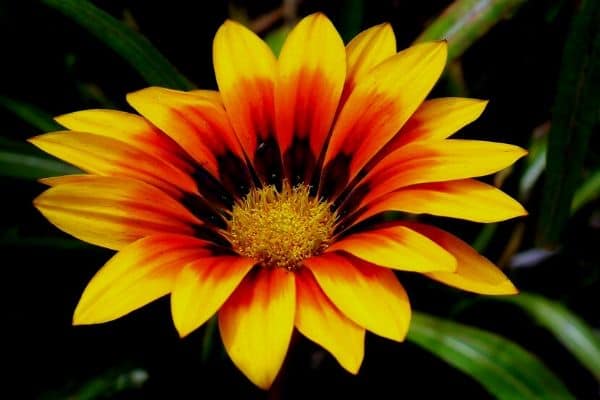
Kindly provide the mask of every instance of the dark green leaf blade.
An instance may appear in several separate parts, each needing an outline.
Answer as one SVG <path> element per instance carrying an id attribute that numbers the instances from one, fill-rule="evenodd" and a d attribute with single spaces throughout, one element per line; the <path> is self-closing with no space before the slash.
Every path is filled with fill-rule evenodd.
<path id="1" fill-rule="evenodd" d="M 582 169 L 593 127 L 597 122 L 600 99 L 600 28 L 600 3 L 596 0 L 584 0 L 579 3 L 578 13 L 573 18 L 570 32 L 565 45 L 552 119 L 552 124 L 549 134 L 546 167 L 546 176 L 543 193 L 537 240 L 539 246 L 552 246 L 558 241 L 569 217 L 573 195 L 581 177 Z"/>
<path id="2" fill-rule="evenodd" d="M 0 176 L 24 179 L 30 180 L 34 180 L 45 177 L 74 174 L 82 172 L 76 168 L 57 160 L 52 159 L 42 156 L 12 150 L 8 151 L 0 149 Z"/>
<path id="3" fill-rule="evenodd" d="M 339 26 L 339 30 L 344 42 L 348 42 L 360 32 L 362 26 L 364 10 L 365 8 L 364 0 L 345 0 L 342 5 Z"/>
<path id="4" fill-rule="evenodd" d="M 433 21 L 417 39 L 416 42 L 446 39 L 448 43 L 448 60 L 451 61 L 458 57 L 479 38 L 498 22 L 515 11 L 525 0 L 498 0 L 494 1 L 484 0 L 456 0 Z"/>
<path id="5" fill-rule="evenodd" d="M 589 326 L 584 321 L 561 304 L 547 299 L 542 296 L 530 293 L 521 293 L 517 296 L 506 297 L 497 299 L 518 305 L 530 315 L 541 325 L 547 329 L 595 376 L 598 381 L 600 381 L 600 341 Z"/>
<path id="6" fill-rule="evenodd" d="M 499 399 L 505 400 L 522 399 L 574 399 L 561 381 L 534 356 L 516 344 L 498 335 L 479 329 L 420 313 L 414 313 L 411 323 L 408 339 L 423 348 L 444 360 L 451 365 L 474 378 L 493 395 Z"/>
<path id="7" fill-rule="evenodd" d="M 0 105 L 13 113 L 21 119 L 41 131 L 46 132 L 56 130 L 60 130 L 61 128 L 53 119 L 51 115 L 35 106 L 31 104 L 21 101 L 9 98 L 4 96 L 0 96 Z"/>
<path id="8" fill-rule="evenodd" d="M 585 205 L 591 202 L 600 197 L 600 169 L 591 174 L 577 189 L 574 194 L 571 206 L 571 213 L 573 214 Z"/>
<path id="9" fill-rule="evenodd" d="M 45 4 L 56 9 L 82 26 L 116 52 L 141 74 L 144 79 L 150 84 L 174 89 L 185 90 L 193 89 L 194 85 L 186 78 L 142 35 L 136 32 L 86 0 L 43 0 Z"/>

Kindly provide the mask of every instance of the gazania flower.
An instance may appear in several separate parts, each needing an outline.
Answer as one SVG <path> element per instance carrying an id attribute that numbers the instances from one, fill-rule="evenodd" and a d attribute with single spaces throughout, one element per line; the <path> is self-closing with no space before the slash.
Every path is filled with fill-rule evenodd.
<path id="1" fill-rule="evenodd" d="M 517 290 L 495 266 L 454 235 L 410 219 L 382 222 L 381 214 L 388 211 L 449 217 L 481 222 L 499 221 L 526 214 L 522 206 L 496 188 L 471 178 L 502 170 L 526 153 L 519 146 L 481 141 L 446 139 L 481 114 L 487 102 L 457 97 L 424 101 L 445 66 L 447 45 L 444 41 L 419 44 L 397 53 L 393 31 L 387 23 L 366 30 L 345 46 L 329 20 L 320 13 L 304 18 L 289 35 L 278 59 L 258 36 L 235 22 L 224 22 L 214 38 L 214 64 L 219 90 L 183 92 L 153 87 L 129 94 L 126 99 L 140 115 L 110 110 L 86 110 L 57 117 L 57 121 L 70 130 L 50 133 L 30 139 L 36 146 L 82 169 L 87 174 L 44 179 L 50 187 L 34 201 L 37 208 L 58 228 L 82 240 L 118 251 L 88 284 L 75 311 L 73 324 L 93 324 L 113 320 L 169 293 L 173 321 L 181 337 L 191 333 L 216 314 L 224 346 L 236 366 L 256 385 L 268 389 L 281 367 L 294 329 L 329 351 L 346 370 L 356 374 L 363 358 L 365 330 L 399 342 L 407 335 L 411 312 L 408 299 L 393 270 L 418 272 L 445 284 L 481 294 L 512 294 Z"/>

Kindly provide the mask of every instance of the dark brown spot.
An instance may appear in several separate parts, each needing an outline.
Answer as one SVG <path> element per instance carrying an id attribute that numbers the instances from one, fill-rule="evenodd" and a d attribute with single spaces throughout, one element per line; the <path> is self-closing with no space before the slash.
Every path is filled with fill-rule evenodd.
<path id="1" fill-rule="evenodd" d="M 349 165 L 352 158 L 344 153 L 340 153 L 328 163 L 324 166 L 321 179 L 320 188 L 319 186 L 320 195 L 325 199 L 332 200 L 344 190 L 348 181 L 349 173 Z"/>
<path id="2" fill-rule="evenodd" d="M 274 185 L 279 189 L 281 188 L 282 178 L 282 169 L 280 151 L 274 135 L 269 135 L 267 140 L 264 140 L 258 143 L 255 152 L 254 163 L 255 171 L 260 181 L 268 185 Z"/>
<path id="3" fill-rule="evenodd" d="M 195 226 L 194 237 L 211 242 L 215 244 L 214 249 L 215 249 L 215 253 L 220 255 L 223 254 L 233 253 L 233 250 L 231 250 L 231 245 L 227 239 L 214 230 L 206 226 L 199 225 Z"/>
<path id="4" fill-rule="evenodd" d="M 340 216 L 345 216 L 350 214 L 356 211 L 362 201 L 369 192 L 371 190 L 371 186 L 367 183 L 363 183 L 353 189 L 349 188 L 340 195 L 334 204 Z"/>
<path id="5" fill-rule="evenodd" d="M 316 159 L 310 147 L 308 138 L 302 138 L 295 136 L 291 145 L 284 155 L 284 161 L 287 171 L 286 175 L 292 186 L 296 186 L 299 184 L 307 184 L 316 165 Z"/>
<path id="6" fill-rule="evenodd" d="M 208 203 L 224 207 L 230 209 L 232 206 L 234 201 L 231 193 L 214 177 L 204 169 L 198 165 L 191 175 L 195 181 L 199 192 L 207 201 Z"/>
<path id="7" fill-rule="evenodd" d="M 200 219 L 204 222 L 213 226 L 224 229 L 227 225 L 222 215 L 217 212 L 214 208 L 210 206 L 206 200 L 195 194 L 187 193 L 179 200 L 192 214 Z"/>
<path id="8" fill-rule="evenodd" d="M 221 181 L 224 187 L 230 192 L 241 198 L 246 195 L 249 191 L 252 183 L 252 179 L 246 163 L 232 152 L 227 152 L 217 157 L 218 169 Z"/>

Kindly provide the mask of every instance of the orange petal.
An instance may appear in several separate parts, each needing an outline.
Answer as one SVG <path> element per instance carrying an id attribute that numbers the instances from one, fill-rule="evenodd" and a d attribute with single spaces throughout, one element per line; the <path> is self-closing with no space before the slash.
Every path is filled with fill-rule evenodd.
<path id="1" fill-rule="evenodd" d="M 400 270 L 419 272 L 442 271 L 453 271 L 456 267 L 456 261 L 453 256 L 437 244 L 426 237 L 406 227 L 393 225 L 373 229 L 363 232 L 354 233 L 335 242 L 325 252 L 342 251 L 351 254 L 361 259 L 380 266 Z"/>
<path id="2" fill-rule="evenodd" d="M 518 291 L 502 271 L 487 259 L 479 254 L 466 243 L 454 236 L 446 232 L 428 225 L 410 222 L 403 224 L 427 236 L 451 253 L 457 259 L 457 269 L 453 272 L 434 272 L 425 274 L 430 278 L 451 286 L 464 290 L 482 294 L 495 295 L 501 295 L 516 294 Z"/>
<path id="3" fill-rule="evenodd" d="M 66 183 L 57 184 L 57 178 L 52 182 L 57 185 L 50 188 L 35 199 L 34 204 L 46 218 L 60 229 L 86 242 L 113 249 L 118 249 L 142 237 L 164 233 L 175 233 L 193 235 L 201 222 L 179 203 L 157 188 L 136 180 L 110 177 L 90 176 L 73 181 L 67 177 Z"/>
<path id="4" fill-rule="evenodd" d="M 263 180 L 270 181 L 272 174 L 280 175 L 281 161 L 274 134 L 274 81 L 277 69 L 275 57 L 269 47 L 254 33 L 237 22 L 228 20 L 220 27 L 215 36 L 213 44 L 213 60 L 216 78 L 223 101 L 233 127 L 248 157 Z"/>
<path id="5" fill-rule="evenodd" d="M 483 112 L 489 101 L 469 98 L 450 97 L 448 98 L 439 98 L 433 99 L 423 102 L 402 128 L 384 149 L 388 153 L 402 146 L 415 141 L 436 140 L 441 140 L 447 138 L 468 124 L 476 120 Z"/>
<path id="6" fill-rule="evenodd" d="M 527 214 L 524 208 L 518 202 L 495 187 L 472 179 L 422 184 L 407 187 L 382 197 L 368 205 L 364 209 L 352 223 L 356 224 L 379 213 L 387 211 L 401 211 L 416 214 L 428 214 L 456 218 L 485 223 L 502 221 Z"/>
<path id="7" fill-rule="evenodd" d="M 447 45 L 443 41 L 415 45 L 389 58 L 372 69 L 368 75 L 357 84 L 341 111 L 335 124 L 324 160 L 324 187 L 336 194 L 340 192 L 346 184 L 354 178 L 362 167 L 384 146 L 403 125 L 420 104 L 436 82 L 445 65 L 447 50 Z M 338 170 L 343 167 L 346 171 L 344 176 L 339 176 Z"/>
<path id="8" fill-rule="evenodd" d="M 472 140 L 447 139 L 442 141 L 423 142 L 413 143 L 402 147 L 388 155 L 376 164 L 355 188 L 355 192 L 365 194 L 360 203 L 366 204 L 386 194 L 404 187 L 421 183 L 449 181 L 486 175 L 502 170 L 528 153 L 518 146 L 500 143 Z"/>
<path id="9" fill-rule="evenodd" d="M 391 270 L 374 266 L 356 259 L 351 260 L 345 256 L 332 253 L 306 259 L 304 264 L 313 274 L 322 290 L 336 307 L 357 324 L 374 333 L 392 340 L 401 341 L 405 338 L 409 326 L 411 313 L 409 302 L 406 293 L 394 274 Z"/>
<path id="10" fill-rule="evenodd" d="M 255 384 L 264 389 L 269 389 L 283 363 L 290 341 L 293 329 L 296 299 L 295 290 L 295 277 L 293 273 L 281 268 L 260 268 L 246 277 L 218 313 L 221 336 L 227 352 L 236 366 Z"/>
<path id="11" fill-rule="evenodd" d="M 372 27 L 360 33 L 350 41 L 346 47 L 346 58 L 347 66 L 346 81 L 343 92 L 342 98 L 342 102 L 346 102 L 345 101 L 358 82 L 365 78 L 375 66 L 396 53 L 396 42 L 394 32 L 389 23 L 384 23 Z"/>
<path id="12" fill-rule="evenodd" d="M 343 41 L 328 18 L 320 12 L 303 18 L 289 34 L 282 48 L 278 62 L 278 72 L 275 88 L 276 131 L 284 163 L 289 179 L 299 177 L 305 181 L 309 179 L 329 132 L 336 111 L 343 86 L 346 72 L 345 53 Z"/>
<path id="13" fill-rule="evenodd" d="M 358 373 L 364 354 L 364 344 L 365 330 L 350 320 L 337 309 L 318 285 L 310 272 L 304 268 L 296 273 L 296 286 L 297 298 L 295 326 L 305 336 L 323 347 L 333 355 L 343 368 L 354 374 Z"/>
<path id="14" fill-rule="evenodd" d="M 88 284 L 81 297 L 74 314 L 73 321 L 75 325 L 100 323 L 113 320 L 129 313 L 170 292 L 177 274 L 185 264 L 199 257 L 205 257 L 211 254 L 207 242 L 187 236 L 164 234 L 143 238 L 129 245 L 112 257 L 97 273 Z"/>
<path id="15" fill-rule="evenodd" d="M 85 171 L 94 174 L 138 179 L 155 186 L 174 196 L 179 195 L 183 191 L 193 193 L 197 192 L 196 184 L 190 176 L 167 162 L 133 146 L 112 138 L 89 133 L 65 131 L 42 134 L 28 140 L 44 151 L 80 168 Z"/>
<path id="16" fill-rule="evenodd" d="M 58 123 L 73 131 L 85 132 L 108 137 L 125 143 L 173 165 L 188 173 L 193 170 L 185 151 L 148 121 L 139 115 L 114 110 L 98 109 L 90 109 L 62 115 L 55 118 Z"/>
<path id="17" fill-rule="evenodd" d="M 200 165 L 216 178 L 223 182 L 228 189 L 234 189 L 239 185 L 249 186 L 250 180 L 250 174 L 245 164 L 243 152 L 230 124 L 227 114 L 217 94 L 208 94 L 206 90 L 198 93 L 190 93 L 156 87 L 152 87 L 128 94 L 127 100 L 134 108 L 162 130 L 189 153 L 196 161 Z M 233 178 L 237 179 L 233 182 L 228 182 Z"/>
<path id="18" fill-rule="evenodd" d="M 257 261 L 249 258 L 236 256 L 220 256 L 195 260 L 183 268 L 177 276 L 171 295 L 171 310 L 174 323 L 178 333 L 182 337 L 187 335 L 199 327 L 214 315 L 240 283 L 244 277 Z"/>

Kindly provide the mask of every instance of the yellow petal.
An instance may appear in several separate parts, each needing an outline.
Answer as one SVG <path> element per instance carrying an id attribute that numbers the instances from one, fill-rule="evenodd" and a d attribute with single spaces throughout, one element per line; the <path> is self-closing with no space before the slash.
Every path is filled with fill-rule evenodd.
<path id="1" fill-rule="evenodd" d="M 434 140 L 441 140 L 447 138 L 468 124 L 476 120 L 482 114 L 489 101 L 469 98 L 450 97 L 448 98 L 439 98 L 433 99 L 423 102 L 402 128 L 390 142 L 386 147 L 385 151 L 390 152 L 406 144 L 417 141 Z"/>
<path id="2" fill-rule="evenodd" d="M 451 253 L 457 260 L 457 269 L 453 272 L 434 272 L 425 274 L 429 277 L 442 283 L 464 290 L 482 294 L 495 295 L 501 295 L 516 294 L 518 291 L 502 271 L 487 259 L 479 254 L 466 243 L 454 236 L 446 232 L 428 225 L 410 222 L 405 225 L 427 236 Z"/>
<path id="3" fill-rule="evenodd" d="M 322 14 L 318 13 L 303 18 L 289 34 L 282 48 L 278 62 L 278 73 L 275 85 L 275 108 L 277 136 L 288 178 L 299 176 L 308 180 L 312 177 L 312 172 L 329 132 L 337 108 L 344 83 L 346 71 L 345 52 L 343 41 L 328 18 Z M 302 160 L 297 155 L 301 150 L 308 156 Z"/>
<path id="4" fill-rule="evenodd" d="M 276 72 L 276 59 L 269 47 L 254 33 L 239 23 L 228 20 L 220 27 L 215 36 L 213 44 L 213 61 L 217 83 L 226 109 L 234 129 L 246 153 L 251 161 L 256 161 L 256 151 L 259 143 L 265 143 L 273 137 L 273 89 Z"/>
<path id="5" fill-rule="evenodd" d="M 296 299 L 294 273 L 281 268 L 261 268 L 247 276 L 219 312 L 219 327 L 225 348 L 234 363 L 246 376 L 251 382 L 264 389 L 268 389 L 274 380 L 285 358 L 293 330 Z"/>
<path id="6" fill-rule="evenodd" d="M 401 341 L 405 338 L 409 326 L 411 313 L 410 306 L 406 293 L 391 270 L 374 266 L 356 259 L 349 259 L 345 256 L 332 253 L 306 259 L 304 264 L 313 274 L 323 291 L 335 306 L 357 324 L 374 333 L 392 340 Z"/>
<path id="7" fill-rule="evenodd" d="M 72 174 L 70 175 L 58 176 L 52 177 L 42 178 L 37 181 L 43 184 L 51 187 L 56 186 L 61 184 L 72 183 L 82 183 L 89 182 L 89 179 L 95 175 L 83 174 Z"/>
<path id="8" fill-rule="evenodd" d="M 113 249 L 118 249 L 142 237 L 164 233 L 176 233 L 193 235 L 201 222 L 179 203 L 158 189 L 142 182 L 123 178 L 91 176 L 80 177 L 75 181 L 66 176 L 66 183 L 57 184 L 59 178 L 53 178 L 53 186 L 35 199 L 34 204 L 46 218 L 60 229 L 86 242 Z"/>
<path id="9" fill-rule="evenodd" d="M 343 98 L 346 99 L 357 83 L 366 77 L 375 66 L 396 53 L 396 42 L 393 30 L 389 23 L 384 23 L 372 27 L 360 33 L 349 42 L 346 48 L 347 75 Z"/>
<path id="10" fill-rule="evenodd" d="M 346 183 L 354 178 L 360 170 L 398 131 L 422 102 L 437 80 L 445 65 L 447 50 L 447 45 L 443 41 L 415 45 L 389 58 L 372 69 L 366 77 L 358 83 L 342 109 L 334 126 L 329 145 L 324 160 L 325 186 L 333 184 L 327 180 L 332 180 L 331 171 L 337 168 L 335 159 L 347 162 L 348 171 L 344 182 L 335 182 L 340 192 Z M 334 178 L 339 181 L 339 176 Z"/>
<path id="11" fill-rule="evenodd" d="M 383 197 L 366 206 L 364 210 L 353 223 L 353 225 L 379 213 L 387 211 L 401 211 L 416 214 L 428 214 L 456 218 L 485 223 L 501 221 L 528 214 L 524 208 L 515 200 L 498 189 L 490 185 L 470 179 L 464 180 L 430 183 L 411 186 L 399 190 Z"/>
<path id="12" fill-rule="evenodd" d="M 236 256 L 220 256 L 196 260 L 185 266 L 177 276 L 171 296 L 171 310 L 174 323 L 178 333 L 182 337 L 187 335 L 202 325 L 217 312 L 255 263 L 255 260 L 249 258 Z"/>
<path id="13" fill-rule="evenodd" d="M 326 252 L 343 251 L 361 259 L 380 266 L 394 269 L 418 272 L 443 271 L 453 271 L 456 267 L 456 261 L 453 256 L 437 244 L 426 237 L 406 227 L 393 225 L 373 229 L 363 232 L 354 233 L 335 242 L 327 248 Z"/>
<path id="14" fill-rule="evenodd" d="M 386 194 L 404 187 L 421 183 L 449 181 L 486 175 L 500 171 L 528 153 L 523 149 L 514 145 L 484 141 L 448 139 L 443 141 L 421 142 L 413 143 L 402 147 L 386 156 L 374 166 L 357 187 L 354 191 L 367 194 L 362 200 L 362 204 L 366 204 Z"/>
<path id="15" fill-rule="evenodd" d="M 316 282 L 313 276 L 307 269 L 303 268 L 296 273 L 296 284 L 297 300 L 295 326 L 305 336 L 323 347 L 333 355 L 343 368 L 354 374 L 358 373 L 364 354 L 364 344 L 365 330 L 350 320 L 336 308 Z"/>
<path id="16" fill-rule="evenodd" d="M 83 293 L 74 314 L 73 321 L 75 325 L 100 323 L 110 321 L 129 313 L 170 292 L 178 271 L 187 263 L 196 258 L 209 256 L 210 252 L 207 248 L 208 243 L 192 237 L 166 234 L 147 237 L 135 242 L 128 246 L 111 258 L 96 274 L 89 283 Z"/>
<path id="17" fill-rule="evenodd" d="M 80 168 L 85 171 L 94 174 L 138 179 L 160 188 L 170 194 L 175 196 L 184 191 L 192 193 L 197 192 L 196 184 L 190 176 L 171 164 L 144 151 L 118 140 L 105 136 L 81 132 L 60 131 L 41 135 L 28 140 L 44 151 Z"/>
<path id="18" fill-rule="evenodd" d="M 199 93 L 193 94 L 186 92 L 155 87 L 150 87 L 127 95 L 128 102 L 139 112 L 168 135 L 183 148 L 204 168 L 216 178 L 222 180 L 229 179 L 228 173 L 234 175 L 245 176 L 249 180 L 249 174 L 245 165 L 243 152 L 230 124 L 227 114 L 220 100 L 213 94 Z M 223 165 L 223 159 L 227 159 L 226 165 Z"/>
<path id="19" fill-rule="evenodd" d="M 62 115 L 55 118 L 58 123 L 73 131 L 85 132 L 108 137 L 125 143 L 172 164 L 186 172 L 191 170 L 187 154 L 175 143 L 144 118 L 138 115 L 120 111 L 103 109 L 90 109 Z"/>

